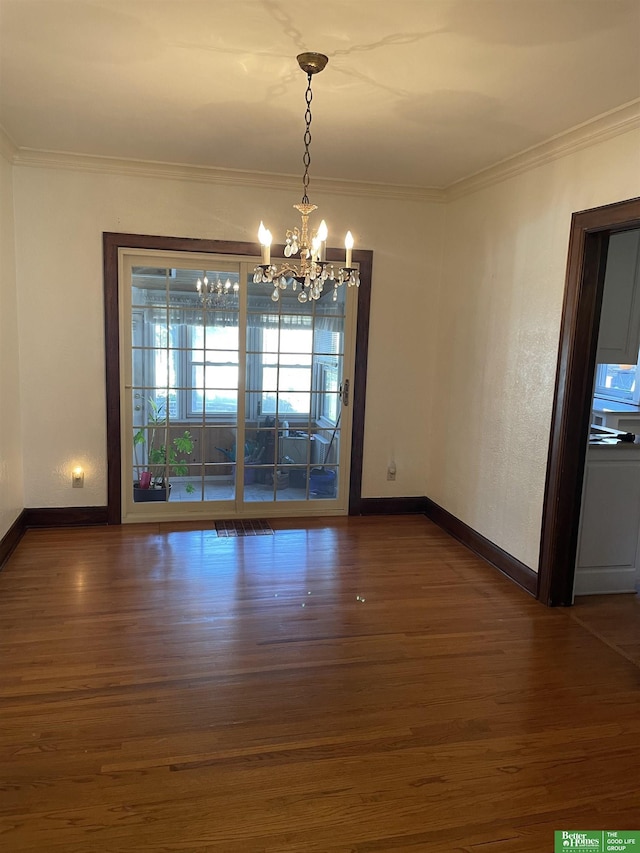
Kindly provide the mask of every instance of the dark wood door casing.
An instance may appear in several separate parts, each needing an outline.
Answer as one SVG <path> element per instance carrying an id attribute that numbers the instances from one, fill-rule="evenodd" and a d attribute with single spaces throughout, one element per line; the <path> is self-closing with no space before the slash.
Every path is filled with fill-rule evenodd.
<path id="1" fill-rule="evenodd" d="M 103 237 L 106 384 L 107 440 L 108 524 L 121 524 L 121 445 L 120 426 L 121 414 L 120 391 L 120 330 L 118 288 L 118 254 L 119 248 L 219 254 L 259 258 L 261 253 L 260 244 L 240 241 L 228 241 L 105 232 Z M 353 408 L 351 459 L 349 493 L 349 515 L 360 515 L 361 499 L 367 362 L 373 251 L 360 249 L 353 251 L 353 260 L 359 264 L 361 282 L 358 291 L 358 309 L 356 339 L 355 368 L 351 396 Z M 327 261 L 339 262 L 343 260 L 343 251 L 327 248 Z M 284 245 L 271 247 L 274 257 L 283 257 Z"/>

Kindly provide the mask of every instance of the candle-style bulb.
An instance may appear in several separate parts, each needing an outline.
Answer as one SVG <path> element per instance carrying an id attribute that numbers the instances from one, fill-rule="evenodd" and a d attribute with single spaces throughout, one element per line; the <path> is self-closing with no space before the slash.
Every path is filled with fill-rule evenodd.
<path id="1" fill-rule="evenodd" d="M 258 237 L 262 247 L 262 265 L 270 265 L 270 249 L 272 238 L 271 232 L 267 229 L 265 227 L 262 221 L 261 221 L 258 233 Z"/>
<path id="2" fill-rule="evenodd" d="M 346 257 L 345 264 L 345 268 L 351 268 L 352 262 L 352 251 L 354 243 L 353 237 L 350 231 L 348 231 L 345 238 Z"/>
<path id="3" fill-rule="evenodd" d="M 323 262 L 326 260 L 326 242 L 328 234 L 328 229 L 325 220 L 322 220 L 320 224 L 316 235 L 318 240 L 319 245 L 319 249 L 320 261 Z"/>

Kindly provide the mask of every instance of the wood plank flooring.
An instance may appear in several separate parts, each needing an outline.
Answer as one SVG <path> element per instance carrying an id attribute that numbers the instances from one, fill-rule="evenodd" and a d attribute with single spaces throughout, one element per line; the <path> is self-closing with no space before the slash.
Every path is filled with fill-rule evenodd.
<path id="1" fill-rule="evenodd" d="M 597 615 L 597 602 L 563 610 L 544 608 L 422 516 L 273 522 L 274 536 L 223 539 L 195 525 L 149 525 L 28 532 L 0 574 L 0 849 L 5 853 L 135 853 L 157 851 L 244 853 L 549 853 L 554 829 L 640 829 L 640 672 L 632 654 L 639 641 L 638 608 L 630 596 L 622 645 L 614 639 Z"/>

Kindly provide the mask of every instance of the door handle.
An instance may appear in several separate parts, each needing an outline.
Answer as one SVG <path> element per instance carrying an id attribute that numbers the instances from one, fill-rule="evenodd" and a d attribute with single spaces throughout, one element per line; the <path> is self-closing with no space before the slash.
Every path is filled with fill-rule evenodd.
<path id="1" fill-rule="evenodd" d="M 341 386 L 339 395 L 343 406 L 348 407 L 349 403 L 350 380 L 347 378 Z"/>

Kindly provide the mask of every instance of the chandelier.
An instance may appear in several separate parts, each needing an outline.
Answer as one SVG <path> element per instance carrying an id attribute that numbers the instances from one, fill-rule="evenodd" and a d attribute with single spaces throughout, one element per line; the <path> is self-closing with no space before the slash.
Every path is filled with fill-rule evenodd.
<path id="1" fill-rule="evenodd" d="M 198 278 L 196 288 L 201 302 L 204 307 L 208 309 L 217 308 L 226 308 L 233 307 L 239 291 L 239 282 L 235 279 L 233 284 L 229 276 L 223 284 L 219 274 L 215 282 L 204 275 L 202 279 Z"/>
<path id="2" fill-rule="evenodd" d="M 297 59 L 299 66 L 307 75 L 307 87 L 305 95 L 306 109 L 305 115 L 303 195 L 301 203 L 292 206 L 301 214 L 301 227 L 287 230 L 284 251 L 285 261 L 278 266 L 272 265 L 270 255 L 272 236 L 261 221 L 258 236 L 262 249 L 262 262 L 254 268 L 253 283 L 265 283 L 273 286 L 272 300 L 279 301 L 281 291 L 291 285 L 293 292 L 300 288 L 297 299 L 302 303 L 320 298 L 325 286 L 333 287 L 333 301 L 337 300 L 337 288 L 345 283 L 349 286 L 360 286 L 359 270 L 352 266 L 353 236 L 348 231 L 345 240 L 345 264 L 336 271 L 326 260 L 326 242 L 328 234 L 326 223 L 322 220 L 315 234 L 310 234 L 309 215 L 318 208 L 310 202 L 308 196 L 312 115 L 311 110 L 312 92 L 311 81 L 313 75 L 322 71 L 329 59 L 321 53 L 309 52 L 299 55 Z M 295 264 L 288 259 L 299 254 L 299 263 Z"/>

